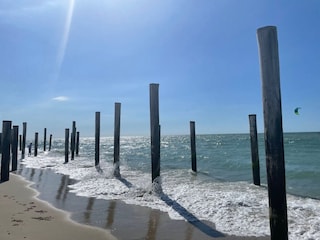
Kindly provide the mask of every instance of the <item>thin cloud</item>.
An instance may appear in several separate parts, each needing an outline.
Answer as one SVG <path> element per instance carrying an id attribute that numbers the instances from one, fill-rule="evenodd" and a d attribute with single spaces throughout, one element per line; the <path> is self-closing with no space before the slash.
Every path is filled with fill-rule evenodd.
<path id="1" fill-rule="evenodd" d="M 28 12 L 30 13 L 30 11 L 34 13 L 36 12 L 34 11 L 39 11 L 49 9 L 53 7 L 57 6 L 62 3 L 60 1 L 60 3 L 54 0 L 36 0 L 32 2 L 28 1 L 29 2 L 18 0 L 14 0 L 16 1 L 12 1 L 0 2 L 0 15 L 13 15 L 22 14 Z"/>
<path id="2" fill-rule="evenodd" d="M 68 101 L 70 99 L 68 97 L 64 96 L 58 96 L 51 99 L 54 101 L 63 102 L 65 101 Z"/>

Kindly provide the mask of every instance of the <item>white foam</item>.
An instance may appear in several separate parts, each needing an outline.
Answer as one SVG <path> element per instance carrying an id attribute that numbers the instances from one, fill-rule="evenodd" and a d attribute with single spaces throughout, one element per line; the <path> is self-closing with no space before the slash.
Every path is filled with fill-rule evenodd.
<path id="1" fill-rule="evenodd" d="M 113 178 L 113 165 L 102 161 L 100 165 L 103 172 L 99 173 L 93 165 L 94 161 L 83 158 L 79 158 L 64 165 L 64 157 L 47 154 L 41 154 L 41 156 L 26 158 L 23 163 L 32 168 L 49 168 L 58 173 L 65 174 L 80 181 L 70 186 L 72 192 L 80 196 L 93 197 L 110 200 L 118 199 L 130 204 L 145 206 L 167 212 L 172 219 L 181 219 L 192 221 L 198 219 L 213 222 L 219 231 L 240 236 L 261 236 L 270 235 L 267 190 L 244 182 L 238 182 L 230 183 L 213 181 L 204 174 L 195 175 L 185 170 L 177 170 L 163 171 L 161 181 L 162 192 L 156 194 L 151 190 L 155 187 L 151 183 L 151 175 L 140 171 L 134 171 L 125 166 L 121 166 L 121 179 Z M 288 211 L 289 235 L 291 240 L 312 239 L 320 239 L 320 201 L 307 198 L 301 198 L 288 195 L 287 199 Z"/>

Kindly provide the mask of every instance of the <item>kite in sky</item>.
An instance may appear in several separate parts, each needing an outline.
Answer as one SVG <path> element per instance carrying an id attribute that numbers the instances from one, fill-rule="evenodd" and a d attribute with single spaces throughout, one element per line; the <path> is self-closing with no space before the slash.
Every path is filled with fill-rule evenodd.
<path id="1" fill-rule="evenodd" d="M 301 108 L 302 107 L 298 107 L 294 109 L 294 112 L 296 115 L 300 115 L 299 111 Z"/>

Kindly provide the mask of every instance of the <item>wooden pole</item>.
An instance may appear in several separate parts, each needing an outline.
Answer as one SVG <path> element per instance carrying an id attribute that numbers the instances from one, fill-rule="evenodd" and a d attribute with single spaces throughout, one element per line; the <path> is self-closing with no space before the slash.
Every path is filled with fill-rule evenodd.
<path id="1" fill-rule="evenodd" d="M 250 114 L 249 116 L 250 132 L 251 152 L 252 165 L 253 179 L 253 183 L 256 185 L 260 186 L 260 169 L 259 158 L 258 143 L 257 130 L 256 119 L 256 115 L 254 114 Z"/>
<path id="2" fill-rule="evenodd" d="M 46 151 L 46 144 L 47 132 L 47 128 L 44 128 L 44 143 L 43 150 Z"/>
<path id="3" fill-rule="evenodd" d="M 1 164 L 1 182 L 4 182 L 9 180 L 9 175 L 10 157 L 10 152 L 11 136 L 12 136 L 11 132 L 11 128 L 12 122 L 10 121 L 3 121 L 2 130 L 2 145 Z"/>
<path id="4" fill-rule="evenodd" d="M 151 155 L 152 177 L 152 181 L 153 183 L 155 179 L 160 176 L 160 135 L 159 114 L 159 84 L 150 84 L 150 117 L 151 139 Z"/>
<path id="5" fill-rule="evenodd" d="M 19 150 L 22 151 L 22 136 L 20 133 L 19 138 Z"/>
<path id="6" fill-rule="evenodd" d="M 19 130 L 19 126 L 13 126 L 13 130 L 12 143 L 12 171 L 16 171 L 17 169 L 18 150 L 18 140 Z"/>
<path id="7" fill-rule="evenodd" d="M 26 140 L 27 128 L 27 123 L 25 122 L 23 122 L 23 127 L 22 142 L 22 159 L 26 158 L 25 157 Z"/>
<path id="8" fill-rule="evenodd" d="M 264 121 L 265 143 L 267 174 L 268 185 L 270 223 L 271 235 L 271 239 L 274 240 L 279 239 L 284 240 L 288 240 L 288 228 L 287 213 L 286 192 L 285 169 L 284 154 L 282 116 L 281 102 L 280 81 L 279 61 L 278 48 L 277 31 L 276 27 L 270 26 L 266 27 L 260 28 L 257 30 L 257 34 L 259 49 L 262 86 Z"/>
<path id="9" fill-rule="evenodd" d="M 39 135 L 37 131 L 35 134 L 34 149 L 34 156 L 36 157 L 38 153 L 38 137 Z M 31 155 L 31 152 L 30 153 Z"/>
<path id="10" fill-rule="evenodd" d="M 75 147 L 76 131 L 76 121 L 73 121 L 72 127 L 71 140 L 71 160 L 74 160 L 75 151 Z"/>
<path id="11" fill-rule="evenodd" d="M 97 166 L 99 165 L 100 149 L 100 112 L 96 112 L 95 115 L 95 166 Z"/>
<path id="12" fill-rule="evenodd" d="M 76 156 L 80 155 L 79 154 L 79 143 L 80 137 L 80 133 L 78 130 L 76 138 Z"/>
<path id="13" fill-rule="evenodd" d="M 64 162 L 65 164 L 69 162 L 69 130 L 67 127 L 65 130 L 65 162 Z"/>
<path id="14" fill-rule="evenodd" d="M 195 128 L 195 123 L 194 121 L 190 121 L 190 134 L 191 150 L 192 170 L 193 172 L 197 172 L 197 167 L 196 150 L 196 145 Z"/>
<path id="15" fill-rule="evenodd" d="M 119 177 L 120 177 L 120 136 L 120 125 L 121 107 L 121 103 L 115 103 L 115 111 L 114 130 L 114 176 Z"/>
<path id="16" fill-rule="evenodd" d="M 52 134 L 50 134 L 49 141 L 49 151 L 51 151 L 52 143 Z"/>
<path id="17" fill-rule="evenodd" d="M 0 153 L 2 153 L 2 133 L 0 133 Z"/>

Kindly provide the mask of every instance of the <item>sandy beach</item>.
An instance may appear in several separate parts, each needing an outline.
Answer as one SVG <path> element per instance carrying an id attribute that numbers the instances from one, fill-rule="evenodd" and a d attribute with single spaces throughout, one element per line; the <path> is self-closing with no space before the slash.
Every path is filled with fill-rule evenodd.
<path id="1" fill-rule="evenodd" d="M 98 228 L 82 225 L 70 220 L 69 215 L 65 212 L 57 209 L 51 206 L 47 203 L 36 198 L 37 192 L 27 186 L 31 184 L 30 183 L 22 179 L 23 178 L 14 174 L 10 174 L 10 180 L 0 184 L 0 207 L 1 211 L 0 224 L 0 239 L 3 240 L 12 239 L 16 240 L 25 239 L 42 239 L 51 240 L 62 239 L 69 240 L 73 239 L 82 240 L 92 239 L 99 240 L 111 240 L 116 239 L 106 230 Z"/>
<path id="2" fill-rule="evenodd" d="M 18 175 L 10 173 L 10 181 L 0 184 L 0 206 L 2 210 L 0 221 L 0 239 L 7 239 L 98 239 L 121 239 L 125 240 L 136 239 L 147 239 L 151 240 L 170 239 L 203 240 L 211 239 L 238 240 L 266 240 L 270 237 L 247 237 L 233 236 L 217 231 L 213 223 L 201 221 L 191 223 L 181 220 L 171 220 L 167 213 L 145 207 L 125 204 L 121 201 L 108 201 L 99 199 L 80 197 L 70 192 L 67 186 L 73 180 L 64 175 L 56 174 L 51 171 L 45 170 L 22 168 L 18 170 Z M 31 186 L 29 181 L 35 182 Z M 22 175 L 27 181 L 23 180 Z"/>

